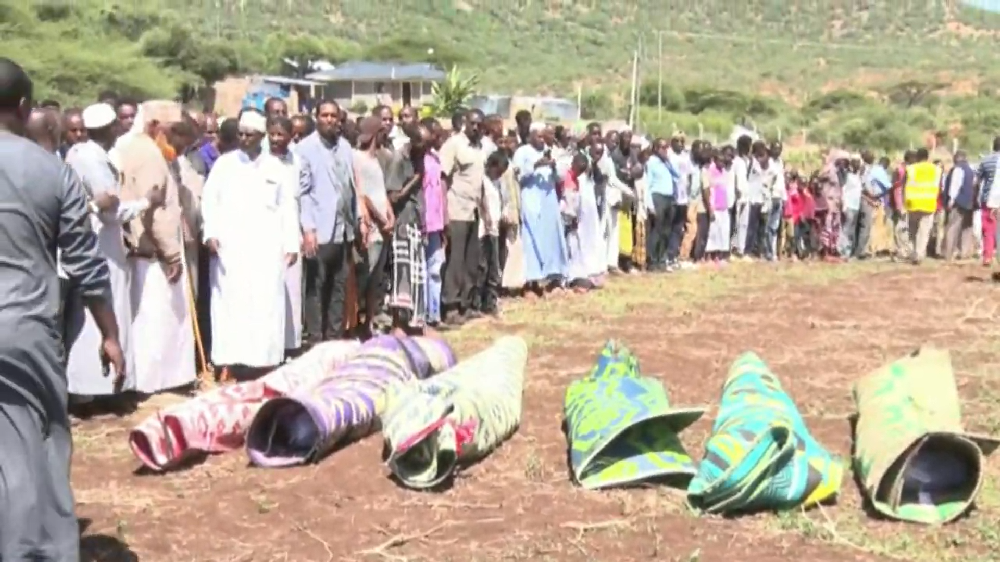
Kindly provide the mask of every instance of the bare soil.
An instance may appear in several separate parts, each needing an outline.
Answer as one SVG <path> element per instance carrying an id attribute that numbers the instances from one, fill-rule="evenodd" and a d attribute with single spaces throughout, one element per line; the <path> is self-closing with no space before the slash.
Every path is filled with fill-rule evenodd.
<path id="1" fill-rule="evenodd" d="M 969 425 L 987 431 L 1000 427 L 995 376 L 997 291 L 979 267 L 809 264 L 734 266 L 724 271 L 620 278 L 599 294 L 509 305 L 503 320 L 476 324 L 450 337 L 463 355 L 482 347 L 498 333 L 522 333 L 532 345 L 521 430 L 485 461 L 463 471 L 450 491 L 422 494 L 397 488 L 380 462 L 381 441 L 377 435 L 341 450 L 315 466 L 283 470 L 251 469 L 242 453 L 217 456 L 187 470 L 161 475 L 139 475 L 126 443 L 127 430 L 149 412 L 148 407 L 128 418 L 91 420 L 77 425 L 73 473 L 86 561 L 274 561 L 389 560 L 394 561 L 591 560 L 724 561 L 985 560 L 1000 544 L 996 530 L 1000 511 L 996 462 L 991 463 L 979 511 L 950 527 L 931 529 L 871 520 L 861 508 L 857 486 L 848 478 L 837 505 L 803 513 L 765 514 L 735 519 L 695 516 L 685 508 L 681 491 L 656 487 L 610 492 L 585 492 L 572 485 L 565 466 L 565 440 L 560 429 L 566 384 L 585 373 L 607 337 L 619 338 L 639 354 L 644 372 L 662 378 L 675 404 L 715 404 L 729 364 L 743 351 L 756 351 L 779 374 L 819 441 L 845 457 L 850 449 L 851 381 L 926 342 L 953 349 Z M 713 416 L 712 410 L 682 437 L 692 454 L 699 456 Z"/>

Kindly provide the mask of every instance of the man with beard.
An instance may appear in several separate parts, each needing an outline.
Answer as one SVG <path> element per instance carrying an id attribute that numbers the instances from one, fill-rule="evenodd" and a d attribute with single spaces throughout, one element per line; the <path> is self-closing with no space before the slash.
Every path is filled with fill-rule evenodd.
<path id="1" fill-rule="evenodd" d="M 295 204 L 298 178 L 288 172 L 280 159 L 262 152 L 262 141 L 266 131 L 266 119 L 258 111 L 246 110 L 239 119 L 241 148 L 220 157 L 206 186 L 203 204 L 205 244 L 213 255 L 210 271 L 212 290 L 212 363 L 227 367 L 238 365 L 256 371 L 276 366 L 284 360 L 286 335 L 285 281 L 286 269 L 296 261 L 299 247 L 299 232 Z"/>
<path id="2" fill-rule="evenodd" d="M 124 202 L 135 201 L 155 189 L 166 189 L 166 204 L 129 223 L 132 248 L 130 259 L 133 267 L 132 291 L 134 351 L 136 391 L 149 394 L 185 386 L 195 381 L 195 346 L 192 324 L 192 314 L 188 306 L 190 289 L 185 275 L 180 188 L 171 168 L 179 152 L 170 142 L 174 127 L 182 123 L 183 115 L 180 105 L 174 101 L 146 101 L 138 111 L 134 137 L 122 147 L 119 153 L 123 183 L 121 197 Z"/>

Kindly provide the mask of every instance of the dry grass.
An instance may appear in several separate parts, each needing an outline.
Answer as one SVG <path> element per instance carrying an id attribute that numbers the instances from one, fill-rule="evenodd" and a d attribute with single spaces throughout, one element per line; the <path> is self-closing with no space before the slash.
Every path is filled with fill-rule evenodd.
<path id="1" fill-rule="evenodd" d="M 559 428 L 565 385 L 586 371 L 600 345 L 610 336 L 624 340 L 640 355 L 644 372 L 659 376 L 669 387 L 674 401 L 681 404 L 714 404 L 728 365 L 741 351 L 756 350 L 773 368 L 796 399 L 815 436 L 837 454 L 847 454 L 851 442 L 846 419 L 853 409 L 848 390 L 853 379 L 924 342 L 952 348 L 969 426 L 988 431 L 1000 430 L 1000 395 L 992 378 L 998 364 L 997 287 L 965 281 L 967 274 L 986 275 L 975 269 L 850 264 L 839 266 L 734 266 L 724 271 L 621 278 L 601 293 L 533 303 L 509 302 L 502 320 L 477 324 L 449 336 L 462 355 L 481 348 L 499 333 L 521 333 L 533 347 L 525 389 L 525 415 L 521 430 L 489 459 L 461 474 L 452 490 L 438 494 L 403 491 L 389 481 L 379 464 L 380 440 L 375 436 L 341 451 L 316 466 L 268 471 L 247 468 L 242 453 L 217 456 L 189 470 L 158 476 L 133 476 L 136 463 L 124 445 L 125 430 L 138 419 L 84 424 L 79 428 L 73 478 L 82 518 L 92 520 L 84 536 L 89 551 L 111 540 L 120 549 L 84 560 L 127 560 L 126 547 L 146 561 L 313 561 L 348 560 L 433 561 L 566 560 L 765 561 L 792 559 L 833 560 L 984 561 L 993 559 L 1000 548 L 1000 467 L 991 459 L 979 509 L 959 523 L 938 529 L 871 521 L 860 507 L 858 492 L 847 478 L 838 505 L 804 513 L 768 514 L 734 520 L 696 516 L 685 509 L 681 491 L 659 487 L 588 493 L 570 485 L 565 466 L 565 441 Z M 699 456 L 712 412 L 682 436 L 690 451 Z"/>

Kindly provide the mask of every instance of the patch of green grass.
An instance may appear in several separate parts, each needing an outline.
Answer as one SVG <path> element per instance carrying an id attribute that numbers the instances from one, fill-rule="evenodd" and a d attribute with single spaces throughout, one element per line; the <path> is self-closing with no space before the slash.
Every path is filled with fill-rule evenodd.
<path id="1" fill-rule="evenodd" d="M 638 310 L 668 314 L 684 314 L 728 296 L 741 296 L 753 291 L 776 290 L 791 286 L 824 285 L 884 270 L 891 265 L 880 262 L 852 262 L 838 265 L 806 264 L 793 266 L 754 264 L 734 264 L 722 270 L 703 269 L 665 274 L 649 274 L 614 277 L 602 289 L 583 295 L 567 295 L 536 300 L 521 299 L 503 302 L 503 317 L 497 321 L 479 321 L 447 334 L 447 339 L 460 351 L 482 347 L 500 334 L 514 333 L 526 338 L 531 347 L 571 343 L 573 335 L 596 329 L 601 330 L 612 328 L 614 322 L 626 321 L 630 314 Z"/>

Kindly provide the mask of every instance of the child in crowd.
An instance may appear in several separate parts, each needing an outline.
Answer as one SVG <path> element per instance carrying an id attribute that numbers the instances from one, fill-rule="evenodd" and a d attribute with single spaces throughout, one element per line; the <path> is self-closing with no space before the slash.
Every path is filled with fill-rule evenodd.
<path id="1" fill-rule="evenodd" d="M 787 200 L 783 208 L 781 231 L 781 236 L 779 244 L 779 256 L 791 258 L 794 262 L 797 258 L 798 248 L 796 241 L 797 228 L 800 221 L 800 212 L 802 184 L 797 171 L 793 169 L 788 173 L 786 182 L 787 188 Z"/>
<path id="2" fill-rule="evenodd" d="M 473 304 L 484 314 L 496 315 L 498 311 L 502 276 L 500 243 L 499 232 L 506 195 L 500 180 L 509 168 L 509 161 L 505 151 L 498 150 L 488 155 L 484 164 L 483 201 L 480 210 L 482 217 L 479 234 L 481 242 L 479 276 L 476 293 L 473 297 Z"/>
<path id="3" fill-rule="evenodd" d="M 560 212 L 563 223 L 568 255 L 567 280 L 571 289 L 578 294 L 597 288 L 593 277 L 596 272 L 593 257 L 594 243 L 599 232 L 593 188 L 589 174 L 591 166 L 587 156 L 579 153 L 572 157 L 569 169 L 564 173 L 561 183 Z M 584 203 L 594 208 L 583 208 Z M 584 197 L 584 188 L 589 196 Z M 588 250 L 592 253 L 588 257 Z"/>
<path id="4" fill-rule="evenodd" d="M 805 259 L 813 257 L 818 250 L 820 226 L 817 208 L 817 201 L 823 200 L 818 181 L 815 177 L 812 177 L 804 188 L 800 190 L 800 195 L 798 211 L 798 223 L 796 227 L 795 246 L 799 259 Z"/>

